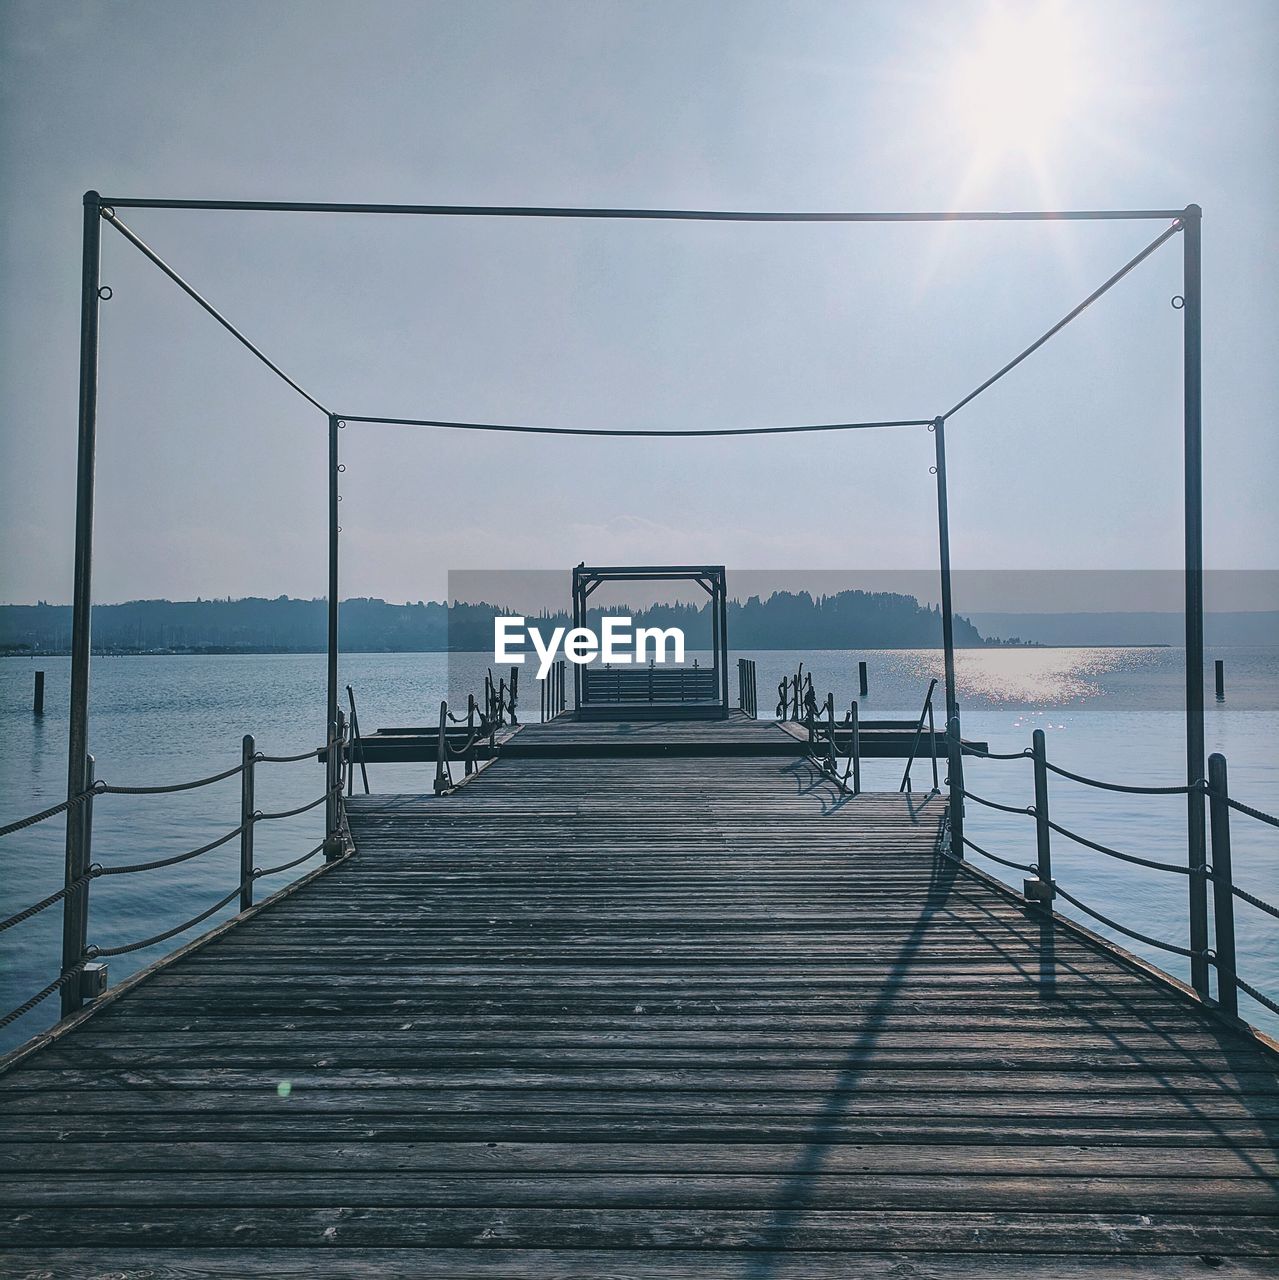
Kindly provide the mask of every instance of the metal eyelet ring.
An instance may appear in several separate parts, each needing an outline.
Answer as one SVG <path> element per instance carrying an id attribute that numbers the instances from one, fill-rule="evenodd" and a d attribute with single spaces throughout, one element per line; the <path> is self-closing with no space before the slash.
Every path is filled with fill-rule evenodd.
<path id="1" fill-rule="evenodd" d="M 931 465 L 929 468 L 929 473 L 933 475 L 937 475 L 937 469 L 936 465 Z"/>
<path id="2" fill-rule="evenodd" d="M 114 207 L 108 205 L 100 206 L 100 215 L 109 219 L 115 219 L 116 215 Z"/>
<path id="3" fill-rule="evenodd" d="M 339 464 L 337 468 L 338 472 L 343 473 L 347 470 L 345 464 Z"/>
<path id="4" fill-rule="evenodd" d="M 97 294 L 98 298 L 103 301 L 110 300 L 113 295 L 113 291 L 110 286 L 103 285 L 99 287 Z"/>
<path id="5" fill-rule="evenodd" d="M 1185 300 L 1182 295 L 1175 295 L 1171 300 L 1171 304 L 1174 309 L 1180 310 L 1184 308 Z"/>
<path id="6" fill-rule="evenodd" d="M 343 500 L 343 495 L 339 494 L 338 496 L 337 494 L 337 501 L 340 502 Z"/>
<path id="7" fill-rule="evenodd" d="M 339 429 L 345 429 L 346 425 L 345 420 L 338 419 L 337 425 Z"/>
<path id="8" fill-rule="evenodd" d="M 340 526 L 337 526 L 337 532 L 340 533 L 342 532 L 342 526 L 338 525 Z"/>
<path id="9" fill-rule="evenodd" d="M 936 423 L 930 423 L 926 426 L 929 433 L 934 433 L 936 429 Z"/>

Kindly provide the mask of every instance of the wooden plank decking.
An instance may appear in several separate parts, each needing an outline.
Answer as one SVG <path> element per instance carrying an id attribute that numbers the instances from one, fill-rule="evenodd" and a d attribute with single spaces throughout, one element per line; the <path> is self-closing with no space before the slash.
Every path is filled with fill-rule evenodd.
<path id="1" fill-rule="evenodd" d="M 4 1275 L 572 1277 L 1050 1277 L 1274 1274 L 1279 1243 L 1279 1084 L 1271 1054 L 1067 929 L 1036 923 L 997 890 L 936 856 L 942 800 L 871 794 L 845 802 L 801 761 L 747 759 L 500 760 L 451 797 L 357 797 L 350 813 L 358 854 L 219 940 L 172 965 L 0 1077 L 0 1235 Z"/>

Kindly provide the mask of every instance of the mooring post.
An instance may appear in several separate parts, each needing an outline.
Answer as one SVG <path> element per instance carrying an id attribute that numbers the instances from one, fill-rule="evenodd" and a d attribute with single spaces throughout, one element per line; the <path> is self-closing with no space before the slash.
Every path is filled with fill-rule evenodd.
<path id="1" fill-rule="evenodd" d="M 828 763 L 833 775 L 837 775 L 837 763 L 835 717 L 834 698 L 833 692 L 828 692 L 826 704 L 828 735 Z"/>
<path id="2" fill-rule="evenodd" d="M 863 698 L 868 695 L 868 668 L 866 660 L 859 660 L 858 664 L 859 696 Z"/>
<path id="3" fill-rule="evenodd" d="M 253 905 L 254 839 L 255 815 L 255 779 L 256 749 L 253 735 L 245 734 L 242 740 L 240 861 L 240 910 L 245 911 Z"/>
<path id="4" fill-rule="evenodd" d="M 326 861 L 334 861 L 341 857 L 344 851 L 341 829 L 341 804 L 343 733 L 344 718 L 339 710 L 338 719 L 329 724 L 326 757 L 326 824 L 324 851 Z"/>
<path id="5" fill-rule="evenodd" d="M 76 856 L 74 863 L 68 862 L 66 885 L 68 890 L 64 899 L 62 955 L 62 973 L 66 974 L 83 960 L 87 945 L 89 898 L 89 884 L 86 878 L 91 864 L 92 812 L 93 799 L 91 795 L 68 811 L 68 824 L 72 813 L 78 813 Z M 64 1017 L 78 1010 L 84 1002 L 85 985 L 80 973 L 65 982 L 61 990 L 61 1010 Z M 77 780 L 76 793 L 93 790 L 95 778 L 95 763 L 92 755 L 86 754 Z"/>
<path id="6" fill-rule="evenodd" d="M 468 694 L 467 727 L 467 744 L 464 762 L 464 772 L 468 777 L 474 772 L 475 760 L 473 740 L 474 736 L 474 727 L 476 704 L 474 694 Z"/>
<path id="7" fill-rule="evenodd" d="M 434 792 L 438 795 L 447 789 L 449 781 L 446 759 L 447 744 L 446 740 L 447 726 L 447 701 L 441 701 L 440 706 L 436 761 L 436 773 L 434 783 Z"/>
<path id="8" fill-rule="evenodd" d="M 1224 660 L 1218 659 L 1214 662 L 1215 674 L 1215 694 L 1217 701 L 1225 701 L 1224 668 Z"/>
<path id="9" fill-rule="evenodd" d="M 1037 879 L 1024 882 L 1024 895 L 1028 901 L 1050 911 L 1055 894 L 1051 861 L 1051 831 L 1049 814 L 1048 775 L 1046 756 L 1046 739 L 1043 730 L 1037 729 L 1032 734 L 1032 741 L 1037 849 Z"/>
<path id="10" fill-rule="evenodd" d="M 1237 984 L 1237 966 L 1234 915 L 1234 896 L 1231 853 L 1229 798 L 1226 760 L 1223 754 L 1213 753 L 1208 760 L 1209 803 L 1211 822 L 1212 872 L 1214 896 L 1215 960 L 1217 975 L 1218 1004 L 1226 1013 L 1238 1016 Z"/>
<path id="11" fill-rule="evenodd" d="M 853 701 L 850 710 L 850 725 L 852 761 L 854 788 L 854 794 L 859 795 L 861 791 L 860 729 L 859 724 L 859 709 L 857 701 Z"/>
<path id="12" fill-rule="evenodd" d="M 43 716 L 44 712 L 45 677 L 45 671 L 40 670 L 35 672 L 33 704 L 33 714 L 37 716 Z"/>
<path id="13" fill-rule="evenodd" d="M 94 485 L 98 375 L 101 223 L 100 198 L 96 191 L 85 192 L 83 203 L 77 473 L 67 786 L 67 800 L 72 800 L 83 790 L 88 749 L 88 717 L 90 670 Z M 67 812 L 65 841 L 64 886 L 80 880 L 89 867 L 89 823 L 86 804 L 74 804 Z M 88 896 L 76 889 L 64 899 L 62 973 L 81 961 L 85 944 L 81 908 Z M 61 1009 L 64 1016 L 81 1007 L 80 983 L 67 981 L 61 989 Z"/>
<path id="14" fill-rule="evenodd" d="M 1192 984 L 1201 997 L 1207 997 L 1209 979 L 1207 890 L 1204 873 L 1207 862 L 1204 795 L 1203 791 L 1205 746 L 1203 668 L 1202 409 L 1201 332 L 1201 208 L 1194 204 L 1187 206 L 1182 218 L 1183 250 L 1184 526 L 1185 542 L 1185 648 L 1187 797 L 1191 971 Z"/>

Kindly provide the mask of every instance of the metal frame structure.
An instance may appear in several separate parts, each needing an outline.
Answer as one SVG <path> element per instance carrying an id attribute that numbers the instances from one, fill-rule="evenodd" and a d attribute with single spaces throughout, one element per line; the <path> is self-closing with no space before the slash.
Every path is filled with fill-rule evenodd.
<path id="1" fill-rule="evenodd" d="M 563 435 L 693 437 L 839 431 L 896 427 L 925 427 L 934 433 L 947 733 L 950 755 L 949 793 L 953 848 L 962 854 L 963 788 L 959 714 L 955 680 L 945 429 L 947 421 L 1025 360 L 1172 237 L 1183 234 L 1183 403 L 1186 746 L 1188 853 L 1193 987 L 1207 999 L 1209 987 L 1205 801 L 1200 783 L 1204 778 L 1201 300 L 1201 208 L 1193 203 L 1182 209 L 1038 211 L 791 212 L 195 200 L 106 197 L 91 190 L 84 195 L 74 587 L 68 762 L 68 801 L 84 790 L 88 760 L 94 483 L 102 224 L 112 226 L 276 375 L 328 419 L 328 645 L 326 723 L 332 727 L 338 716 L 338 518 L 339 430 L 348 422 Z M 118 218 L 125 208 L 304 214 L 801 223 L 893 223 L 1160 220 L 1170 225 L 1066 316 L 945 412 L 913 419 L 736 428 L 627 430 L 457 422 L 435 419 L 338 414 L 292 379 Z M 72 804 L 67 812 L 63 970 L 83 957 L 89 806 Z M 64 1013 L 78 1006 L 78 993 L 64 989 Z"/>
<path id="2" fill-rule="evenodd" d="M 702 587 L 711 598 L 712 650 L 714 654 L 719 714 L 727 717 L 729 707 L 728 694 L 727 601 L 726 566 L 701 565 L 691 566 L 587 566 L 583 563 L 572 570 L 572 615 L 574 628 L 586 626 L 590 595 L 605 582 L 691 581 Z M 582 666 L 574 663 L 575 707 L 579 718 L 587 707 Z"/>

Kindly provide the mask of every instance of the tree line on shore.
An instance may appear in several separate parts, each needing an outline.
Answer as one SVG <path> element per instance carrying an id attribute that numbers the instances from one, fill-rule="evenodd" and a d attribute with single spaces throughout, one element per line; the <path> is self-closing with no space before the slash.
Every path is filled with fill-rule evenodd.
<path id="1" fill-rule="evenodd" d="M 145 600 L 94 606 L 92 624 L 94 649 L 119 652 L 323 652 L 326 646 L 327 606 L 323 599 L 280 598 Z M 941 646 L 941 611 L 904 594 L 849 590 L 829 595 L 785 592 L 728 601 L 728 633 L 733 649 L 909 648 Z M 421 601 L 396 604 L 373 598 L 353 598 L 340 602 L 341 645 L 345 651 L 395 652 L 480 651 L 493 649 L 493 618 L 513 611 L 486 603 Z M 70 648 L 71 607 L 41 603 L 34 605 L 0 605 L 0 652 L 61 654 Z M 609 613 L 630 613 L 637 625 L 683 627 L 689 649 L 710 647 L 709 604 L 660 604 L 634 610 L 610 605 Z M 955 616 L 955 643 L 966 648 L 1002 644 L 982 636 L 969 619 Z M 542 613 L 531 619 L 541 628 L 572 625 L 567 612 Z"/>

